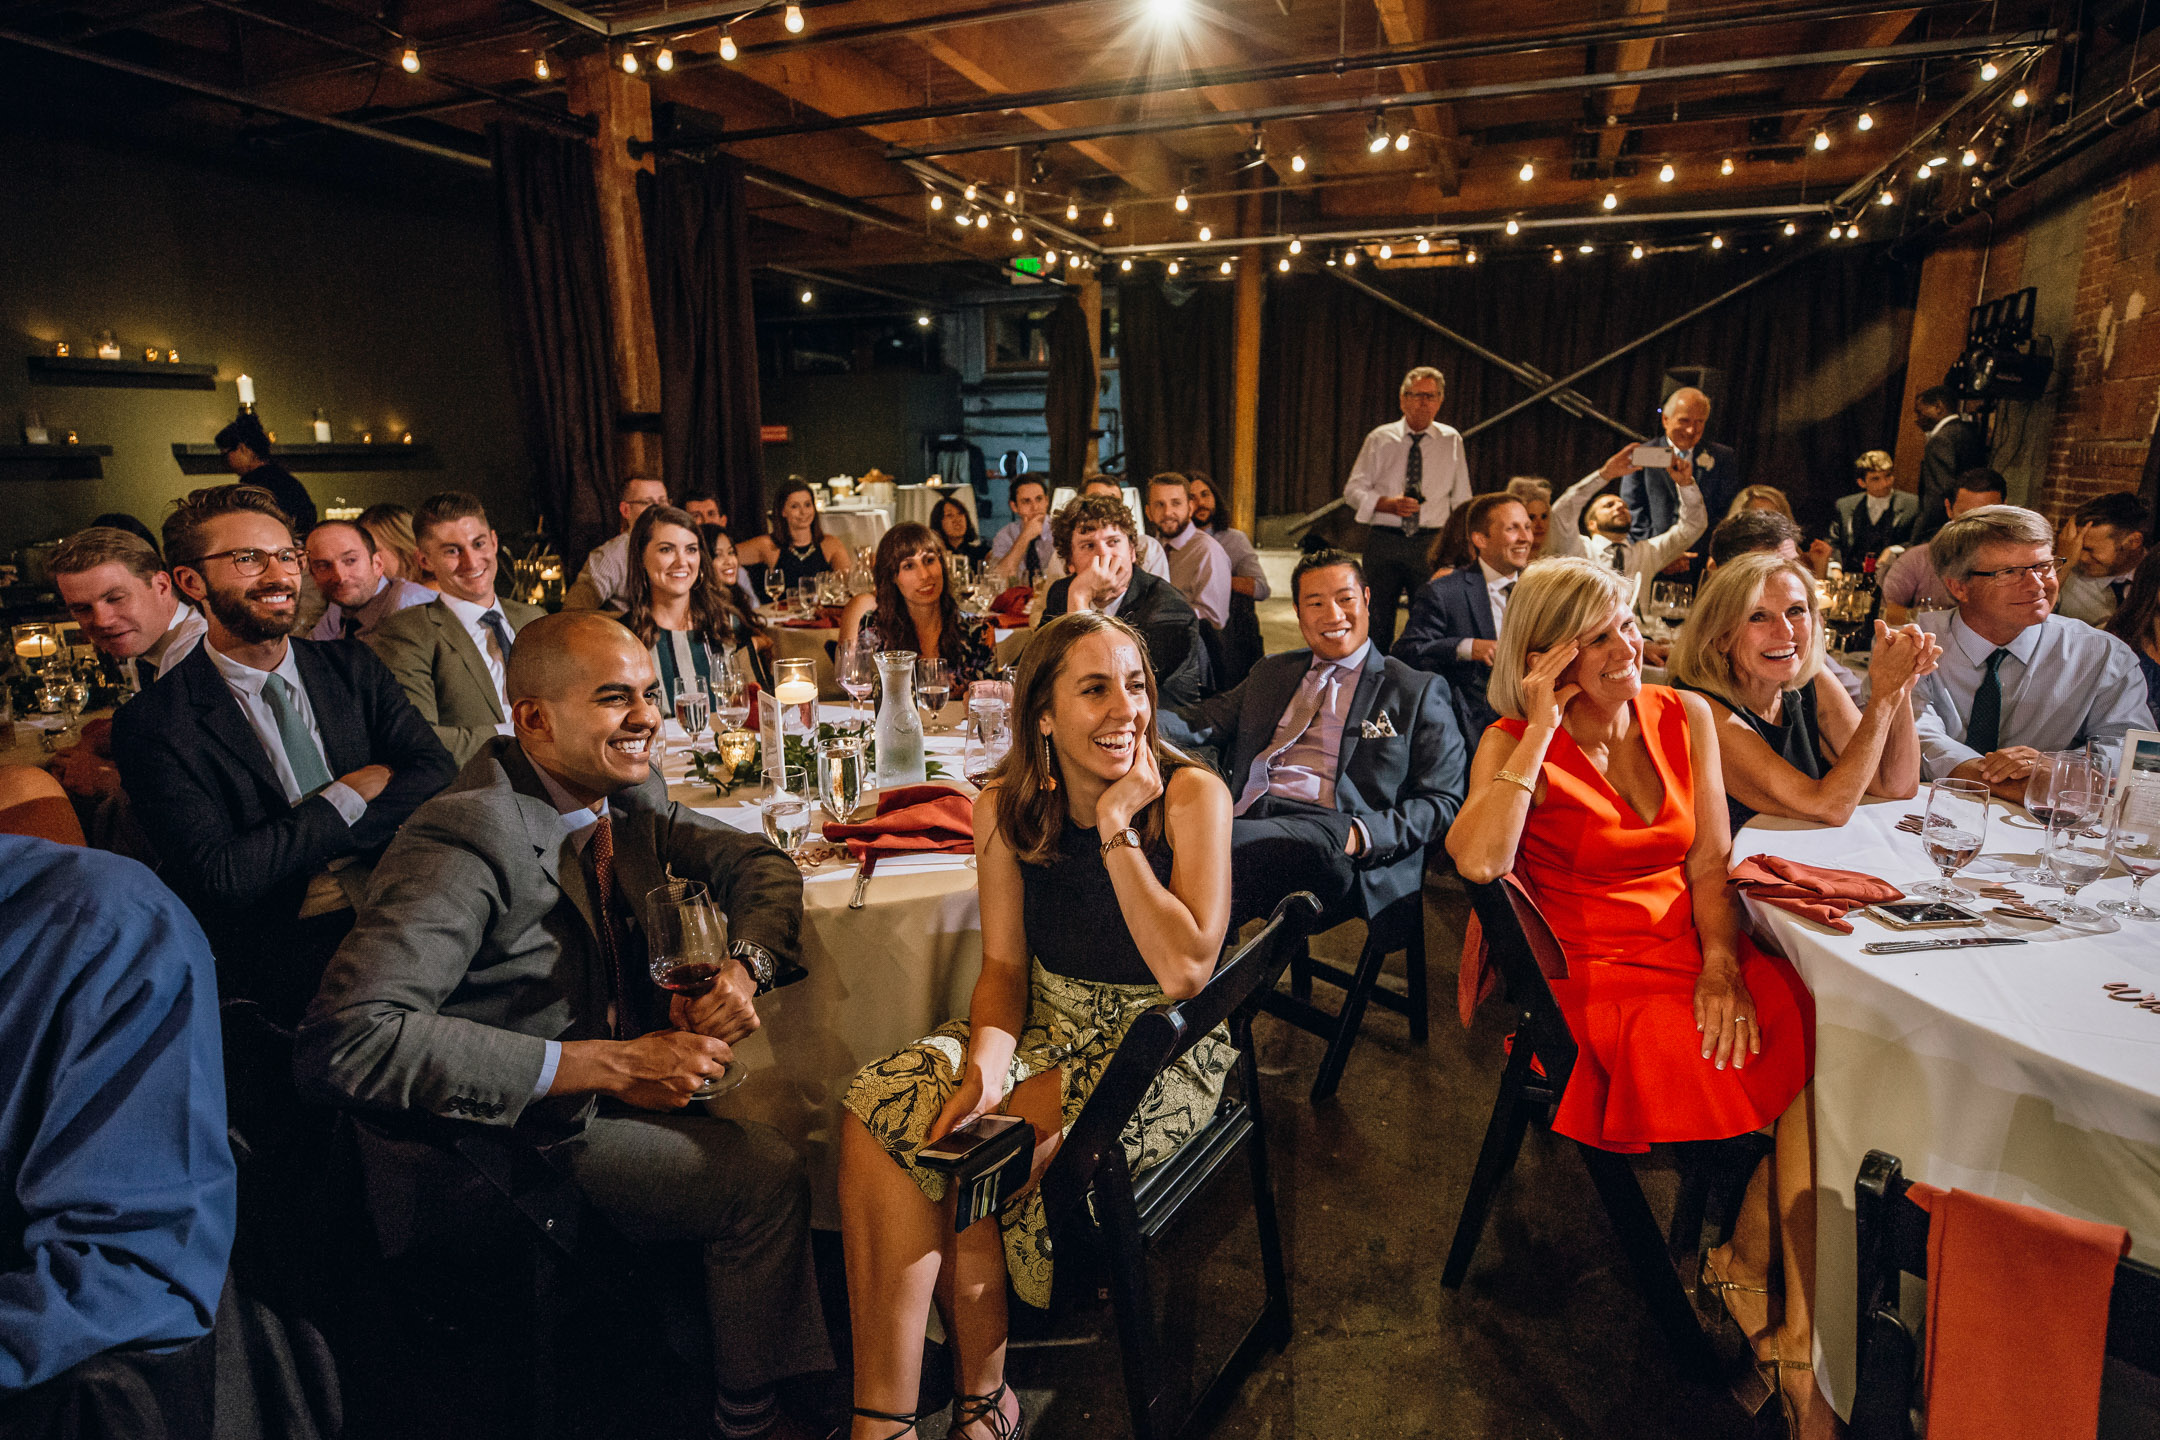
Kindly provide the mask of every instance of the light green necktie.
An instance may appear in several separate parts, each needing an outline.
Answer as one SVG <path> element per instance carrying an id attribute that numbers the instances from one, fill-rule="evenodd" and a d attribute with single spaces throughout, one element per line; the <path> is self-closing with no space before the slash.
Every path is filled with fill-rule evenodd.
<path id="1" fill-rule="evenodd" d="M 330 784 L 332 779 L 320 750 L 311 736 L 288 681 L 276 674 L 267 676 L 263 694 L 273 713 L 288 764 L 303 796 L 312 796 Z"/>

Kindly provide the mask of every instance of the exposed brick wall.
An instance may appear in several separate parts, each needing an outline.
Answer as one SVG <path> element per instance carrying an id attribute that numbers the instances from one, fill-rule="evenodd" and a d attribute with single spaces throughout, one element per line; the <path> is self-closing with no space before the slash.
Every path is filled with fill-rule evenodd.
<path id="1" fill-rule="evenodd" d="M 2065 381 L 2050 442 L 2042 505 L 2057 519 L 2086 500 L 2113 491 L 2138 488 L 2160 396 L 2160 245 L 2160 163 L 2152 163 L 2120 176 L 2090 197 L 2072 335 L 2057 357 Z"/>

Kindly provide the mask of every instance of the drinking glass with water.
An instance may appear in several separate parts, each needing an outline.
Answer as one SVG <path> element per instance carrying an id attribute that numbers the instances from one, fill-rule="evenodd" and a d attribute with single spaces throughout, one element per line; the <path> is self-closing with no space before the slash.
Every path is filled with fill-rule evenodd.
<path id="1" fill-rule="evenodd" d="M 1957 872 L 1979 855 L 1986 833 L 1989 790 L 1983 782 L 1963 779 L 1945 779 L 1932 782 L 1923 820 L 1922 837 L 1929 861 L 1940 871 L 1941 880 L 1925 881 L 1907 888 L 1910 897 L 1956 901 L 1966 898 L 1963 891 L 1952 883 Z"/>

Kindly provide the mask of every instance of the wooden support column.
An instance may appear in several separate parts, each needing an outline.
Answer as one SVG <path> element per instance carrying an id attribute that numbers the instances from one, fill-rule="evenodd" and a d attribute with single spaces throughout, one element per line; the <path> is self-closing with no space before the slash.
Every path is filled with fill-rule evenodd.
<path id="1" fill-rule="evenodd" d="M 1256 534 L 1260 348 L 1266 257 L 1259 245 L 1247 245 L 1240 249 L 1236 282 L 1234 330 L 1232 484 L 1231 525 L 1249 535 Z M 1258 234 L 1262 220 L 1260 196 L 1254 192 L 1243 198 L 1241 224 L 1244 235 Z"/>
<path id="2" fill-rule="evenodd" d="M 649 142 L 653 135 L 650 90 L 642 80 L 622 72 L 604 50 L 574 60 L 566 92 L 571 112 L 597 121 L 594 170 L 602 222 L 619 407 L 624 412 L 658 413 L 660 406 L 660 377 L 640 205 L 637 192 L 638 174 L 652 172 L 651 159 L 632 160 L 627 146 L 632 137 Z M 661 477 L 661 436 L 618 430 L 615 457 L 621 474 Z"/>
<path id="3" fill-rule="evenodd" d="M 1976 303 L 1985 255 L 1977 246 L 1945 246 L 1930 253 L 1924 262 L 1911 330 L 1905 392 L 1894 450 L 1895 467 L 1901 488 L 1916 491 L 1927 438 L 1911 420 L 1914 401 L 1921 390 L 1942 384 L 1943 375 L 1964 349 L 1969 311 Z"/>
<path id="4" fill-rule="evenodd" d="M 1087 279 L 1072 287 L 1081 307 L 1087 328 L 1092 366 L 1091 385 L 1092 406 L 1089 423 L 1090 431 L 1098 429 L 1101 416 L 1102 344 L 1102 284 L 1097 271 L 1090 269 L 1083 272 Z M 1083 478 L 1097 474 L 1100 469 L 1100 442 L 1091 438 L 1086 447 L 1082 474 Z"/>

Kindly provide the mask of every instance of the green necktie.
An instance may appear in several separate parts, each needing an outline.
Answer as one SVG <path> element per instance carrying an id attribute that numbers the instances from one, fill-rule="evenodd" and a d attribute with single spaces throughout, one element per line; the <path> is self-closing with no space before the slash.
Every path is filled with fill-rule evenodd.
<path id="1" fill-rule="evenodd" d="M 1987 659 L 1985 673 L 1973 696 L 1965 744 L 1984 755 L 1998 749 L 2002 698 L 1998 670 L 2011 653 L 2005 648 L 1996 648 Z"/>
<path id="2" fill-rule="evenodd" d="M 276 721 L 280 739 L 291 771 L 303 797 L 312 796 L 333 781 L 320 750 L 311 736 L 288 681 L 273 673 L 266 680 L 263 693 Z"/>

